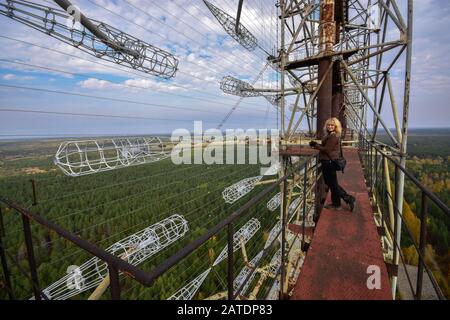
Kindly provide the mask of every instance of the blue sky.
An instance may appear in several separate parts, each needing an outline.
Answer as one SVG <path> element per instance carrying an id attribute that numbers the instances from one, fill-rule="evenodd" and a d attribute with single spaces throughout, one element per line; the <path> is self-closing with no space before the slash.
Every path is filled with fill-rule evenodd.
<path id="1" fill-rule="evenodd" d="M 448 54 L 450 47 L 450 6 L 450 1 L 442 0 L 414 0 L 415 9 L 414 20 L 413 47 L 412 76 L 410 122 L 410 127 L 450 127 L 450 112 L 449 108 L 450 94 L 450 58 Z"/>
<path id="2" fill-rule="evenodd" d="M 152 5 L 142 0 L 80 0 L 74 1 L 88 17 L 103 21 L 160 48 L 174 53 L 180 61 L 176 78 L 168 81 L 129 70 L 95 58 L 59 41 L 0 15 L 0 109 L 23 109 L 145 117 L 145 119 L 127 119 L 0 112 L 0 135 L 15 134 L 87 134 L 141 134 L 169 132 L 177 128 L 192 128 L 194 120 L 204 120 L 206 127 L 216 127 L 237 101 L 237 97 L 225 95 L 219 90 L 219 80 L 228 74 L 243 79 L 254 79 L 264 65 L 265 53 L 259 49 L 249 53 L 226 34 L 200 0 L 159 2 L 155 0 Z M 443 0 L 415 0 L 415 12 L 413 70 L 411 98 L 410 127 L 449 127 L 450 115 L 448 108 L 450 85 L 450 32 L 450 2 Z M 243 13 L 243 22 L 258 39 L 265 50 L 270 51 L 275 44 L 277 33 L 274 20 L 275 8 L 265 5 L 274 1 L 247 0 Z M 245 127 L 276 127 L 276 110 L 260 97 L 245 99 L 226 124 L 228 128 Z M 254 86 L 276 87 L 276 74 L 268 70 Z M 212 2 L 233 15 L 238 0 Z M 394 85 L 402 96 L 400 88 L 403 71 L 400 65 L 392 74 Z M 13 63 L 11 61 L 46 67 L 77 74 L 61 73 Z M 17 87 L 31 87 L 49 90 L 70 92 L 71 95 L 21 89 Z M 29 44 L 37 44 L 66 54 L 62 54 Z M 48 1 L 35 1 L 49 6 Z M 389 126 L 393 126 L 391 119 L 387 117 Z"/>

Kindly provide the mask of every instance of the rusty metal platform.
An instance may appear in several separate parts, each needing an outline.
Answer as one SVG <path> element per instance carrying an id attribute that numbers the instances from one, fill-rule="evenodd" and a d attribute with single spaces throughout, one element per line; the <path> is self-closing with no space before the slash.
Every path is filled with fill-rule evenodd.
<path id="1" fill-rule="evenodd" d="M 343 211 L 323 209 L 316 227 L 311 245 L 307 253 L 304 265 L 293 291 L 291 300 L 380 300 L 391 300 L 392 298 L 387 269 L 383 259 L 382 251 L 379 237 L 373 217 L 372 210 L 356 148 L 347 149 L 343 150 L 348 163 L 345 174 L 338 173 L 339 184 L 349 193 L 355 196 L 357 200 L 354 211 L 350 212 L 346 204 L 342 201 Z M 367 280 L 372 273 L 368 274 L 368 267 L 373 265 L 380 267 L 381 289 L 368 289 Z M 330 203 L 330 193 L 326 201 Z"/>

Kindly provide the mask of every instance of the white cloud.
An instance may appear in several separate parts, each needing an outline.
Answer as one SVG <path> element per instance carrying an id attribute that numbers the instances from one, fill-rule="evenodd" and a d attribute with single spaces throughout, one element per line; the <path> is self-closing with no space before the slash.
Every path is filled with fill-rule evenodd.
<path id="1" fill-rule="evenodd" d="M 109 89 L 119 86 L 115 84 L 108 81 L 95 79 L 96 78 L 89 78 L 89 79 L 82 81 L 78 82 L 77 84 L 81 87 L 87 89 L 92 89 L 96 90 L 101 89 Z"/>
<path id="2" fill-rule="evenodd" d="M 21 76 L 14 74 L 10 74 L 10 73 L 2 76 L 2 79 L 5 80 L 9 81 L 14 80 L 23 81 L 32 80 L 36 78 L 32 76 Z"/>
<path id="3" fill-rule="evenodd" d="M 147 89 L 155 89 L 158 91 L 186 91 L 188 90 L 170 84 L 165 82 L 147 79 L 129 79 L 123 82 L 124 85 L 130 86 Z"/>
<path id="4" fill-rule="evenodd" d="M 186 91 L 188 90 L 160 81 L 139 78 L 133 79 L 128 79 L 122 82 L 118 83 L 98 79 L 94 78 L 89 78 L 89 79 L 78 82 L 77 85 L 84 89 L 97 90 L 114 90 L 115 93 L 118 90 L 124 91 L 135 92 L 142 91 L 142 89 L 153 89 L 158 92 Z"/>
<path id="5" fill-rule="evenodd" d="M 139 86 L 145 88 L 167 92 L 194 90 L 192 94 L 198 92 L 222 97 L 218 83 L 222 77 L 231 74 L 239 76 L 244 74 L 254 79 L 262 67 L 265 54 L 258 50 L 252 54 L 238 45 L 223 29 L 206 7 L 202 1 L 197 0 L 189 3 L 179 0 L 164 3 L 156 2 L 151 7 L 146 0 L 129 0 L 138 10 L 124 2 L 115 2 L 103 0 L 80 0 L 73 2 L 89 17 L 103 21 L 151 44 L 167 50 L 173 49 L 180 62 L 176 77 L 168 83 L 158 81 L 158 78 L 90 56 L 75 48 L 6 18 L 1 17 L 0 24 L 6 27 L 5 33 L 12 37 L 35 43 L 68 54 L 66 55 L 21 43 L 0 39 L 0 45 L 5 49 L 2 53 L 6 59 L 19 59 L 31 64 L 83 74 L 92 79 L 96 74 L 99 78 L 120 77 L 126 79 L 133 77 L 132 81 L 126 80 L 122 84 Z M 91 79 L 83 81 L 78 84 L 85 89 L 99 88 L 116 90 L 117 87 L 100 80 L 95 82 Z M 8 65 L 10 67 L 33 72 L 43 70 L 38 68 Z M 254 25 L 247 13 L 242 16 L 243 23 Z M 45 70 L 53 76 L 71 77 L 67 74 Z M 222 98 L 224 102 L 235 98 L 226 96 Z M 230 8 L 225 4 L 218 4 L 225 10 Z M 136 80 L 141 75 L 146 81 Z M 226 39 L 218 45 L 220 37 Z M 264 19 L 264 14 L 260 14 L 260 18 Z M 119 14 L 115 15 L 106 10 Z M 160 21 L 163 16 L 165 21 Z"/>

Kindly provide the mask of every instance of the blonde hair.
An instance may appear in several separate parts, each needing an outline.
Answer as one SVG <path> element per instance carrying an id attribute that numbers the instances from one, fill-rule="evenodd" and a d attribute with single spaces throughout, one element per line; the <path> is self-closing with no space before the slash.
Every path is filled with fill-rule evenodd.
<path id="1" fill-rule="evenodd" d="M 339 137 L 341 134 L 342 130 L 342 126 L 340 122 L 337 118 L 333 117 L 334 118 L 330 118 L 325 122 L 323 130 L 324 131 L 324 135 L 326 135 L 328 134 L 327 127 L 328 124 L 334 124 L 335 126 L 335 132 Z"/>

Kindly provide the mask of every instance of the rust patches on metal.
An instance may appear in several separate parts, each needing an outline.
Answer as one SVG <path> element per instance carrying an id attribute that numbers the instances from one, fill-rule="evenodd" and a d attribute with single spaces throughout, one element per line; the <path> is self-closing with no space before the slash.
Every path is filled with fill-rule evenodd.
<path id="1" fill-rule="evenodd" d="M 319 91 L 317 97 L 317 128 L 316 137 L 320 140 L 323 136 L 323 128 L 327 119 L 331 118 L 332 104 L 332 87 L 333 81 L 332 72 L 326 73 L 331 63 L 332 63 L 331 58 L 324 58 L 319 61 L 318 72 L 318 80 L 320 83 L 325 76 L 325 78 Z"/>
<path id="2" fill-rule="evenodd" d="M 322 129 L 326 120 L 332 116 L 332 110 L 333 78 L 332 73 L 327 73 L 328 68 L 332 62 L 331 58 L 327 57 L 320 60 L 318 67 L 318 80 L 320 83 L 325 76 L 324 82 L 317 95 L 317 128 L 316 137 L 320 139 L 323 136 Z M 320 55 L 329 55 L 333 53 L 333 46 L 336 40 L 335 4 L 335 0 L 321 0 L 320 5 L 319 41 L 319 47 Z"/>
<path id="3" fill-rule="evenodd" d="M 280 155 L 291 156 L 312 156 L 317 154 L 319 152 L 315 149 L 313 149 L 308 146 L 298 145 L 296 146 L 288 146 L 285 150 L 281 150 L 279 151 Z"/>
<path id="4" fill-rule="evenodd" d="M 320 7 L 320 22 L 319 26 L 320 48 L 320 53 L 329 53 L 333 51 L 333 46 L 336 40 L 336 25 L 334 17 L 335 15 L 335 0 L 321 0 Z"/>

